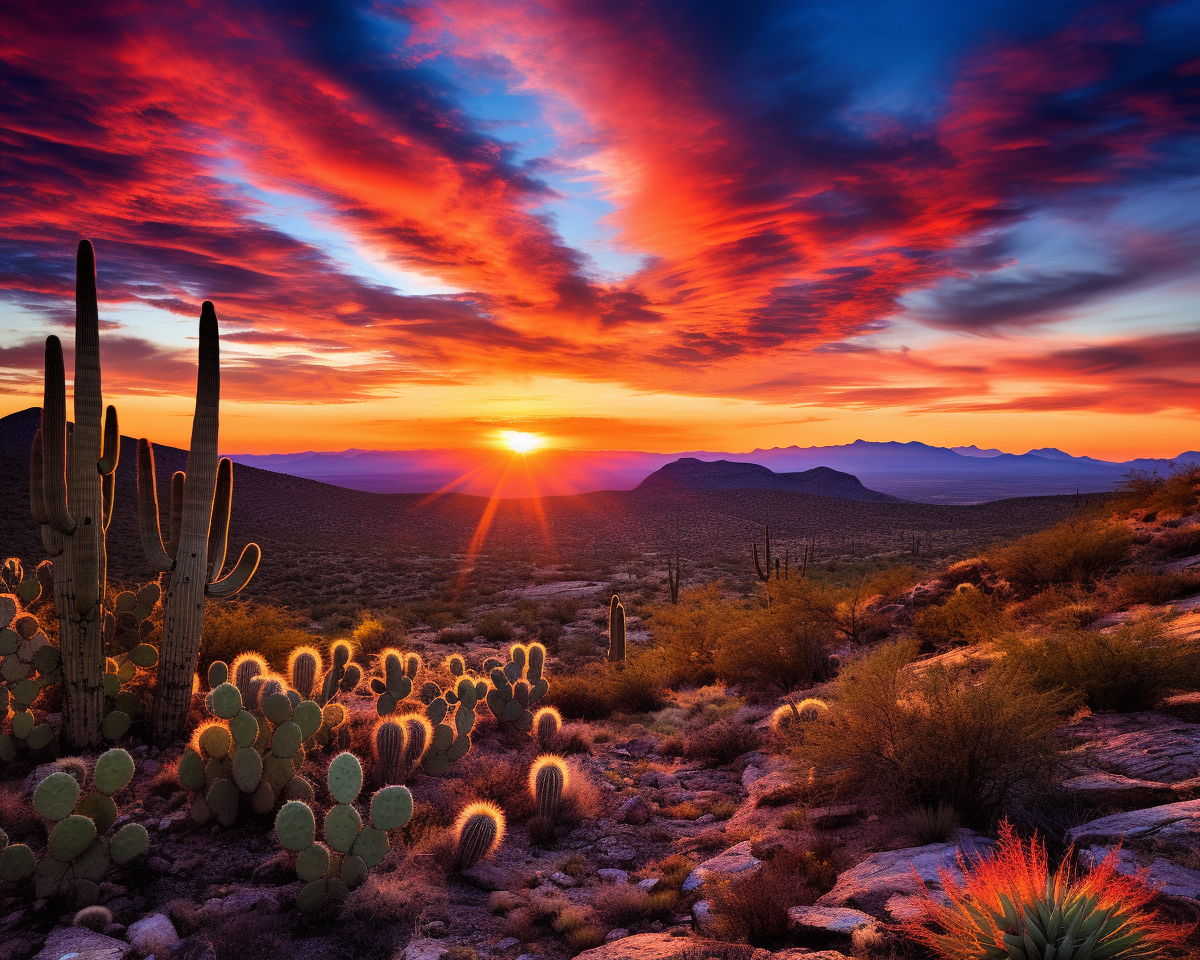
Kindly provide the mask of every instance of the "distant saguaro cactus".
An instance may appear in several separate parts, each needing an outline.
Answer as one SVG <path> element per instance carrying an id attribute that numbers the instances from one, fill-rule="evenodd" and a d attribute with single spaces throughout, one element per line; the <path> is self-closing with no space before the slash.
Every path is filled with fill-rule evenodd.
<path id="1" fill-rule="evenodd" d="M 170 542 L 163 543 L 160 525 L 153 448 L 146 438 L 138 441 L 138 489 L 142 543 L 149 561 L 170 577 L 162 601 L 164 613 L 162 641 L 153 711 L 154 736 L 162 744 L 180 739 L 185 733 L 207 597 L 222 598 L 234 595 L 249 582 L 262 555 L 257 544 L 247 544 L 230 574 L 220 577 L 225 564 L 232 491 L 232 464 L 228 458 L 218 458 L 218 438 L 220 383 L 218 326 L 213 303 L 204 301 L 199 324 L 199 361 L 195 412 L 186 472 L 172 477 Z"/>
<path id="2" fill-rule="evenodd" d="M 618 594 L 614 594 L 610 601 L 609 624 L 609 636 L 610 640 L 608 658 L 610 662 L 623 662 L 626 657 L 626 644 L 625 613 Z"/>
<path id="3" fill-rule="evenodd" d="M 62 736 L 68 749 L 80 749 L 100 744 L 104 709 L 105 658 L 103 632 L 106 585 L 106 551 L 105 534 L 111 520 L 115 472 L 119 454 L 119 427 L 115 408 L 109 405 L 103 415 L 95 257 L 90 241 L 81 240 L 77 252 L 75 373 L 73 382 L 74 424 L 69 430 L 66 417 L 65 374 L 62 347 L 56 335 L 46 339 L 44 391 L 41 424 L 32 444 L 30 482 L 32 518 L 40 524 L 46 552 L 57 559 L 54 580 L 54 607 L 58 618 L 64 691 Z"/>
<path id="4" fill-rule="evenodd" d="M 767 525 L 765 535 L 765 569 L 760 563 L 757 544 L 752 542 L 752 556 L 756 574 L 761 581 L 765 583 L 770 581 L 771 565 L 771 547 L 769 529 L 769 525 Z"/>

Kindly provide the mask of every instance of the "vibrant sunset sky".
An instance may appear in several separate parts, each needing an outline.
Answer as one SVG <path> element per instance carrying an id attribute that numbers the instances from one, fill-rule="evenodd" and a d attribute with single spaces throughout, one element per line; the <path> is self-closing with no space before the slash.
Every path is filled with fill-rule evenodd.
<path id="1" fill-rule="evenodd" d="M 80 236 L 94 240 L 99 266 L 105 399 L 119 405 L 124 433 L 183 444 L 190 428 L 199 301 L 213 299 L 222 323 L 223 367 L 222 450 L 236 452 L 477 446 L 502 429 L 538 431 L 564 447 L 666 451 L 909 439 L 1015 450 L 1048 445 L 1098 457 L 1169 456 L 1200 444 L 1200 2 L 984 1 L 447 0 L 443 2 L 11 2 L 0 6 L 0 415 L 40 403 L 43 338 L 52 331 L 71 339 L 74 251 Z"/>

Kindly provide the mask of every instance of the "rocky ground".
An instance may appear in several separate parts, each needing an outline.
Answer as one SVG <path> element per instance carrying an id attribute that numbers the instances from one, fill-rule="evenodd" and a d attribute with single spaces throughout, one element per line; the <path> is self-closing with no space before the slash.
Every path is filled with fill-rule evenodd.
<path id="1" fill-rule="evenodd" d="M 961 829 L 950 842 L 919 845 L 903 822 L 861 797 L 813 804 L 796 787 L 806 776 L 782 753 L 768 726 L 773 702 L 742 699 L 736 690 L 714 687 L 682 694 L 663 711 L 583 726 L 572 757 L 572 812 L 554 840 L 531 841 L 522 772 L 539 751 L 536 743 L 514 744 L 481 721 L 471 756 L 442 779 L 421 776 L 410 784 L 426 828 L 409 833 L 339 912 L 308 916 L 294 907 L 300 885 L 266 818 L 230 828 L 196 825 L 187 816 L 190 799 L 172 775 L 181 750 L 130 746 L 139 767 L 133 784 L 120 796 L 120 822 L 142 822 L 151 833 L 150 849 L 126 868 L 113 868 L 100 893 L 112 919 L 96 930 L 71 925 L 75 913 L 58 903 L 36 900 L 28 887 L 0 890 L 0 960 L 83 958 L 232 958 L 284 950 L 294 958 L 381 957 L 387 960 L 549 960 L 577 956 L 591 960 L 736 960 L 916 956 L 891 942 L 887 926 L 911 917 L 920 882 L 937 894 L 943 869 L 955 874 L 959 856 L 985 854 L 992 839 Z M 1075 821 L 1055 842 L 1073 845 L 1083 863 L 1095 863 L 1117 849 L 1121 871 L 1142 874 L 1174 916 L 1200 918 L 1200 695 L 1180 693 L 1148 713 L 1075 715 L 1060 733 L 1069 747 L 1061 789 Z M 755 874 L 782 848 L 815 851 L 829 871 L 827 889 L 792 906 L 788 942 L 773 952 L 718 942 L 711 896 L 722 880 Z M 503 793 L 511 808 L 505 841 L 493 858 L 459 875 L 447 868 L 446 828 L 457 802 L 472 792 Z M 582 580 L 534 585 L 494 601 L 576 599 L 581 606 L 562 639 L 601 643 L 600 581 Z M 758 744 L 728 762 L 679 755 L 679 735 L 722 717 L 756 731 Z M 45 769 L 31 767 L 3 784 L 0 814 L 13 837 L 32 828 L 22 810 Z M 1199 595 L 1148 610 L 1173 617 L 1174 629 L 1187 640 L 1200 639 Z M 932 580 L 887 603 L 887 614 L 902 623 L 916 605 L 950 589 Z M 365 754 L 371 700 L 353 702 L 356 753 Z M 985 658 L 996 655 L 984 644 L 940 654 L 944 658 Z M 469 662 L 496 651 L 479 637 L 464 648 Z M 413 649 L 438 650 L 435 631 L 410 636 Z M 649 636 L 631 617 L 629 639 L 635 645 Z M 315 757 L 304 774 L 319 782 L 323 760 Z M 1129 614 L 1119 610 L 1100 625 L 1116 626 Z M 1173 568 L 1200 563 L 1198 557 L 1172 561 Z"/>

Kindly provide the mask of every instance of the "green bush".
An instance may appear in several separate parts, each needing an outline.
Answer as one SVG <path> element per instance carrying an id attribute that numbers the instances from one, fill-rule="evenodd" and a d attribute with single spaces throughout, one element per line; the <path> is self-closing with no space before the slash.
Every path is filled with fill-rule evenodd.
<path id="1" fill-rule="evenodd" d="M 271 604 L 237 600 L 224 603 L 208 605 L 205 615 L 199 657 L 199 670 L 203 676 L 209 665 L 217 659 L 230 663 L 241 653 L 254 651 L 262 655 L 278 672 L 285 669 L 288 657 L 295 647 L 314 643 L 314 635 L 301 628 L 299 618 L 287 608 Z"/>
<path id="2" fill-rule="evenodd" d="M 743 685 L 775 687 L 785 693 L 810 687 L 830 676 L 829 649 L 833 639 L 833 629 L 827 620 L 808 611 L 779 604 L 774 609 L 750 611 L 743 615 L 741 624 L 716 639 L 713 667 L 718 677 L 728 682 Z"/>
<path id="3" fill-rule="evenodd" d="M 1006 613 L 1002 604 L 992 596 L 972 588 L 957 590 L 942 604 L 921 609 L 914 615 L 913 626 L 918 638 L 937 644 L 964 642 L 970 644 L 995 639 L 1015 629 L 1015 623 Z"/>
<path id="4" fill-rule="evenodd" d="M 1014 670 L 1001 666 L 990 668 L 981 681 L 953 677 L 937 668 L 916 676 L 905 670 L 915 653 L 915 643 L 890 644 L 847 666 L 837 684 L 836 699 L 829 714 L 806 725 L 800 751 L 828 786 L 870 791 L 889 804 L 904 805 L 948 803 L 973 825 L 986 826 L 1020 790 L 1049 786 L 1059 759 L 1054 734 L 1070 698 L 1034 688 Z"/>
<path id="5" fill-rule="evenodd" d="M 1200 656 L 1193 648 L 1169 636 L 1161 620 L 1145 620 L 1122 625 L 1107 633 L 1070 629 L 1060 629 L 1036 638 L 1013 638 L 1006 642 L 1007 661 L 1025 678 L 1025 682 L 1042 691 L 1055 691 L 1084 703 L 1093 710 L 1127 712 L 1154 708 L 1171 689 L 1200 687 Z"/>
<path id="6" fill-rule="evenodd" d="M 1092 520 L 1072 519 L 1024 537 L 997 552 L 995 562 L 1001 575 L 1015 585 L 1026 588 L 1068 583 L 1091 584 L 1129 560 L 1132 538 L 1127 528 L 1121 523 Z"/>

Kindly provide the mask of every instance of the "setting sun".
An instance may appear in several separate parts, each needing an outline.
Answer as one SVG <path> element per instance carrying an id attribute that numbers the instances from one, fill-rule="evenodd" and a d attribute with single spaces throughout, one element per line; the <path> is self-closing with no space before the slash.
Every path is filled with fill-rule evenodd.
<path id="1" fill-rule="evenodd" d="M 523 453 L 528 453 L 544 445 L 543 438 L 535 434 L 519 431 L 503 431 L 500 436 L 504 444 L 514 452 Z"/>

